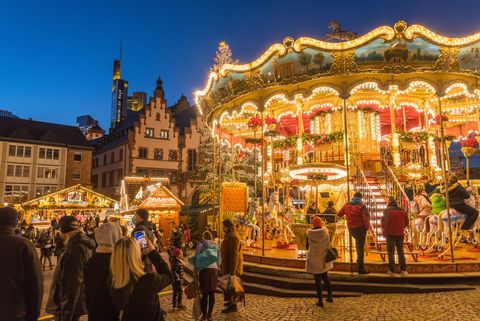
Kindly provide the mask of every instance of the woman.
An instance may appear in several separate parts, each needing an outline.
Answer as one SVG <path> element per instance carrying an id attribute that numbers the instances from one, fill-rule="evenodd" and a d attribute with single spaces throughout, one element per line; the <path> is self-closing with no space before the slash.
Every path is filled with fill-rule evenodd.
<path id="1" fill-rule="evenodd" d="M 171 274 L 168 265 L 161 257 L 150 240 L 147 239 L 148 246 L 147 255 L 154 266 L 157 272 L 145 273 L 139 244 L 133 237 L 124 237 L 117 242 L 112 253 L 110 264 L 112 279 L 110 292 L 114 303 L 121 316 L 121 321 L 164 321 L 165 317 L 160 305 L 158 294 L 161 290 L 171 284 Z"/>
<path id="2" fill-rule="evenodd" d="M 221 263 L 221 253 L 218 244 L 214 241 L 211 232 L 205 231 L 202 237 L 203 240 L 198 244 L 195 252 L 195 256 L 210 248 L 216 248 L 217 254 L 217 260 L 203 269 L 199 271 L 199 278 L 201 297 L 202 320 L 206 320 L 211 321 L 215 301 L 215 294 L 214 292 L 217 287 L 218 283 L 219 270 Z M 197 273 L 196 267 L 195 270 Z"/>
<path id="3" fill-rule="evenodd" d="M 306 272 L 314 274 L 315 284 L 318 299 L 317 306 L 324 307 L 322 296 L 322 288 L 321 281 L 323 281 L 327 290 L 327 302 L 333 302 L 332 291 L 331 285 L 328 276 L 328 271 L 333 268 L 333 262 L 326 263 L 326 255 L 330 245 L 330 239 L 328 231 L 320 217 L 316 216 L 312 218 L 313 229 L 307 229 L 307 247 L 308 251 L 306 259 Z"/>

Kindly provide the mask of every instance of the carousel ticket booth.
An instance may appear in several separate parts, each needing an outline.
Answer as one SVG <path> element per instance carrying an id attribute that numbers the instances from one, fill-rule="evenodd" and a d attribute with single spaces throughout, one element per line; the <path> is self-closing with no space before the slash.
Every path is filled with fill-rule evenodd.
<path id="1" fill-rule="evenodd" d="M 97 215 L 103 218 L 110 212 L 118 209 L 118 202 L 108 197 L 94 191 L 81 185 L 76 185 L 27 201 L 21 205 L 25 220 L 34 224 L 50 223 L 50 220 L 59 216 L 68 215 L 76 216 L 79 220 L 83 220 L 90 216 Z"/>
<path id="2" fill-rule="evenodd" d="M 184 203 L 175 196 L 165 185 L 168 184 L 168 179 L 157 178 L 126 177 L 122 183 L 121 192 L 121 206 L 122 210 L 120 214 L 111 217 L 119 217 L 121 221 L 130 226 L 131 222 L 136 210 L 141 208 L 148 210 L 150 221 L 156 225 L 158 230 L 162 229 L 164 232 L 162 239 L 163 245 L 170 238 L 173 228 L 179 225 L 180 210 Z"/>

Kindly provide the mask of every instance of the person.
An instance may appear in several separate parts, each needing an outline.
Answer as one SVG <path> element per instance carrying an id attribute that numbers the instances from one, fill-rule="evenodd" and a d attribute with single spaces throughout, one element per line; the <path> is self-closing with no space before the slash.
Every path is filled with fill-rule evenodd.
<path id="1" fill-rule="evenodd" d="M 364 250 L 367 232 L 370 228 L 370 217 L 367 208 L 362 202 L 362 195 L 360 192 L 356 192 L 349 203 L 348 201 L 337 214 L 337 216 L 346 218 L 348 230 L 350 234 L 355 240 L 357 258 L 358 272 L 360 274 L 369 274 L 364 265 Z"/>
<path id="2" fill-rule="evenodd" d="M 13 207 L 1 207 L 0 212 L 0 301 L 1 320 L 32 321 L 36 321 L 40 315 L 43 292 L 43 278 L 39 259 L 35 248 L 32 242 L 18 235 L 15 235 L 15 231 L 18 221 L 18 213 Z"/>
<path id="3" fill-rule="evenodd" d="M 64 248 L 64 242 L 62 238 L 61 234 L 58 230 L 57 232 L 56 230 L 54 240 L 55 245 L 54 249 L 55 248 L 54 252 L 56 257 L 56 264 L 58 265 L 60 257 L 63 252 Z"/>
<path id="4" fill-rule="evenodd" d="M 479 215 L 479 211 L 475 208 L 468 205 L 465 201 L 470 198 L 470 196 L 466 189 L 460 184 L 459 185 L 457 176 L 454 175 L 450 176 L 448 191 L 449 206 L 461 213 L 467 216 L 461 228 L 463 230 L 471 230 L 473 225 L 477 219 Z"/>
<path id="5" fill-rule="evenodd" d="M 50 270 L 54 269 L 53 268 L 51 257 L 52 257 L 54 249 L 54 245 L 53 240 L 51 236 L 50 229 L 48 229 L 45 233 L 44 231 L 44 236 L 40 243 L 41 253 L 41 263 L 43 271 L 45 271 L 45 264 L 48 259 L 48 261 Z"/>
<path id="6" fill-rule="evenodd" d="M 389 271 L 386 273 L 393 276 L 395 272 L 395 249 L 396 249 L 402 277 L 408 275 L 407 271 L 405 255 L 403 246 L 405 229 L 409 224 L 408 215 L 406 211 L 398 206 L 395 198 L 389 196 L 387 207 L 384 212 L 381 222 L 383 232 L 386 237 Z"/>
<path id="7" fill-rule="evenodd" d="M 444 196 L 441 192 L 441 188 L 437 186 L 437 188 L 432 194 L 430 198 L 431 200 L 432 210 L 432 214 L 437 215 L 439 214 L 446 209 L 446 201 Z"/>
<path id="8" fill-rule="evenodd" d="M 217 248 L 217 260 L 198 272 L 199 284 L 201 295 L 201 300 L 202 320 L 212 321 L 212 314 L 215 302 L 215 293 L 218 283 L 219 269 L 222 263 L 220 250 L 218 244 L 213 239 L 213 234 L 207 230 L 202 234 L 202 239 L 196 247 L 195 256 L 198 255 L 208 248 Z M 197 268 L 195 266 L 195 272 L 197 272 Z"/>
<path id="9" fill-rule="evenodd" d="M 97 229 L 100 225 L 100 216 L 97 214 L 95 217 L 95 226 Z"/>
<path id="10" fill-rule="evenodd" d="M 191 233 L 190 229 L 188 225 L 184 223 L 182 226 L 182 229 L 184 233 L 183 238 L 183 246 L 182 251 L 183 249 L 183 255 L 185 256 L 187 255 L 187 251 L 190 247 L 191 241 Z"/>
<path id="11" fill-rule="evenodd" d="M 176 248 L 181 249 L 182 247 L 182 242 L 183 236 L 180 228 L 174 228 L 171 235 L 170 240 L 170 245 Z"/>
<path id="12" fill-rule="evenodd" d="M 221 255 L 222 259 L 221 266 L 221 272 L 223 276 L 228 275 L 232 276 L 235 275 L 240 277 L 243 272 L 243 259 L 241 251 L 241 240 L 239 235 L 232 220 L 228 219 L 223 221 L 222 225 L 224 233 L 224 238 L 221 244 Z M 225 298 L 228 302 L 226 308 L 222 310 L 222 313 L 227 313 L 236 312 L 238 308 L 235 300 L 232 296 L 226 295 Z"/>
<path id="13" fill-rule="evenodd" d="M 430 196 L 434 193 L 439 186 L 440 185 L 439 183 L 435 183 L 434 180 L 430 179 L 424 184 L 424 188 L 427 195 Z"/>
<path id="14" fill-rule="evenodd" d="M 316 216 L 312 219 L 313 228 L 307 230 L 307 248 L 308 252 L 306 258 L 306 272 L 314 274 L 316 292 L 318 300 L 316 305 L 320 307 L 324 307 L 322 296 L 322 281 L 323 281 L 327 290 L 327 302 L 333 302 L 333 298 L 331 284 L 328 277 L 328 271 L 333 268 L 333 262 L 326 262 L 326 255 L 330 245 L 330 238 L 328 230 L 323 221 L 320 217 Z"/>
<path id="15" fill-rule="evenodd" d="M 86 263 L 91 256 L 94 245 L 92 241 L 80 230 L 80 223 L 74 216 L 66 215 L 61 218 L 58 223 L 60 233 L 66 245 L 54 272 L 51 285 L 47 304 L 46 311 L 54 315 L 56 320 L 61 321 L 78 321 L 82 315 L 87 313 L 84 294 L 84 270 Z"/>
<path id="16" fill-rule="evenodd" d="M 327 207 L 320 216 L 324 222 L 328 223 L 326 224 L 335 223 L 335 216 L 337 213 L 337 211 L 334 206 L 334 202 L 330 200 L 327 203 Z"/>
<path id="17" fill-rule="evenodd" d="M 161 290 L 171 284 L 172 276 L 167 264 L 156 250 L 152 242 L 147 238 L 148 249 L 146 254 L 154 266 L 156 272 L 145 272 L 140 247 L 135 239 L 131 237 L 123 237 L 114 246 L 110 262 L 111 273 L 110 292 L 111 297 L 117 311 L 122 314 L 121 321 L 162 321 L 166 319 L 163 311 L 160 306 L 158 294 Z"/>
<path id="18" fill-rule="evenodd" d="M 131 236 L 134 237 L 136 232 L 143 231 L 148 239 L 151 241 L 149 242 L 155 243 L 155 236 L 153 232 L 149 227 L 148 222 L 149 218 L 149 214 L 147 210 L 145 209 L 140 208 L 135 212 L 134 221 L 135 227 L 131 233 Z"/>
<path id="19" fill-rule="evenodd" d="M 307 223 L 310 224 L 311 224 L 312 217 L 319 213 L 316 203 L 317 202 L 312 202 L 308 208 L 307 211 Z"/>
<path id="20" fill-rule="evenodd" d="M 119 315 L 110 296 L 109 288 L 110 272 L 110 263 L 111 255 L 114 246 L 122 236 L 122 230 L 117 222 L 103 224 L 98 227 L 95 233 L 95 238 L 97 245 L 95 253 L 87 262 L 84 273 L 85 283 L 85 298 L 89 321 L 119 320 Z"/>
<path id="21" fill-rule="evenodd" d="M 429 216 L 432 214 L 432 207 L 431 202 L 422 187 L 420 187 L 416 192 L 414 197 L 414 201 L 417 207 L 417 216 L 423 220 L 423 221 Z"/>
<path id="22" fill-rule="evenodd" d="M 177 309 L 185 309 L 185 307 L 182 303 L 182 299 L 183 295 L 182 285 L 184 281 L 184 274 L 183 263 L 182 258 L 183 260 L 183 254 L 181 250 L 172 246 L 169 250 L 169 260 L 171 268 L 172 276 L 173 276 L 172 285 L 173 291 L 172 296 L 172 300 L 173 310 Z"/>

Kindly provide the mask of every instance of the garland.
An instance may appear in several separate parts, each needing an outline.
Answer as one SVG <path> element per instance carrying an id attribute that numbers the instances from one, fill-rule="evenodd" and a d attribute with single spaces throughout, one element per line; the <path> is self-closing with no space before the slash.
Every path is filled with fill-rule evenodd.
<path id="1" fill-rule="evenodd" d="M 303 133 L 301 138 L 304 144 L 313 144 L 317 145 L 326 144 L 342 141 L 344 136 L 343 131 L 338 131 L 330 134 L 322 135 L 317 134 Z M 273 148 L 283 148 L 295 146 L 299 135 L 294 135 L 284 139 L 275 141 L 273 143 Z"/>
<path id="2" fill-rule="evenodd" d="M 427 132 L 408 132 L 401 130 L 396 130 L 396 131 L 399 136 L 399 138 L 400 142 L 407 143 L 420 143 L 427 142 L 429 137 L 433 135 Z"/>

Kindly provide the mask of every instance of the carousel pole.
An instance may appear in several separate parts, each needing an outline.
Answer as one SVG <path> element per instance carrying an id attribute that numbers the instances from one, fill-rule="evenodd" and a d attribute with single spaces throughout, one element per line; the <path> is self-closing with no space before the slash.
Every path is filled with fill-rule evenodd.
<path id="1" fill-rule="evenodd" d="M 261 169 L 261 173 L 262 181 L 261 179 L 262 197 L 262 204 L 264 204 L 265 200 L 265 185 L 264 181 L 265 167 L 265 156 L 264 135 L 264 130 L 263 126 L 264 122 L 264 114 L 262 111 L 261 116 Z M 264 206 L 262 206 L 262 256 L 265 256 L 265 215 Z"/>
<path id="2" fill-rule="evenodd" d="M 346 171 L 347 177 L 346 175 L 347 189 L 346 187 L 347 195 L 347 201 L 351 200 L 350 199 L 350 167 L 349 150 L 348 137 L 347 116 L 347 96 L 343 100 L 343 124 L 344 134 L 345 156 L 345 163 Z M 350 272 L 353 273 L 353 251 L 352 247 L 353 237 L 349 232 L 349 245 L 350 267 Z"/>
<path id="3" fill-rule="evenodd" d="M 441 97 L 437 96 L 438 104 L 438 108 L 440 117 L 440 126 L 441 148 L 441 152 L 440 152 L 442 167 L 441 165 L 442 171 L 442 175 L 445 193 L 446 205 L 447 209 L 447 213 L 449 232 L 449 240 L 450 246 L 451 258 L 452 264 L 454 261 L 454 252 L 452 236 L 451 216 L 449 203 L 448 186 L 448 181 L 449 175 L 445 167 L 445 154 L 449 152 L 446 148 L 445 139 L 444 129 L 442 116 L 442 112 Z"/>
<path id="4" fill-rule="evenodd" d="M 218 160 L 218 169 L 219 189 L 217 198 L 218 196 L 219 209 L 221 208 L 220 204 L 222 200 L 221 201 L 222 181 L 222 166 L 223 162 L 222 157 L 222 131 L 220 126 L 219 128 L 219 150 L 218 155 L 219 153 Z M 223 219 L 223 211 L 220 211 L 219 218 L 218 226 L 220 234 L 224 234 L 222 232 L 221 226 Z"/>
<path id="5" fill-rule="evenodd" d="M 403 104 L 402 108 L 403 120 L 403 126 L 405 133 L 407 130 L 407 121 L 405 107 Z"/>
<path id="6" fill-rule="evenodd" d="M 213 190 L 213 195 L 212 199 L 214 208 L 213 207 L 214 220 L 213 224 L 213 228 L 217 231 L 219 230 L 219 222 L 217 222 L 217 207 L 216 209 L 217 203 L 216 185 L 217 173 L 217 168 L 216 163 L 217 165 L 216 154 L 217 154 L 216 149 L 216 147 L 215 126 L 214 125 L 212 134 L 213 140 L 213 180 L 212 184 Z"/>
<path id="7" fill-rule="evenodd" d="M 256 200 L 257 196 L 257 176 L 258 172 L 257 163 L 257 152 L 256 133 L 256 129 L 254 126 L 253 130 L 254 138 L 253 156 L 254 162 L 254 176 L 253 174 L 254 182 L 254 197 Z"/>

